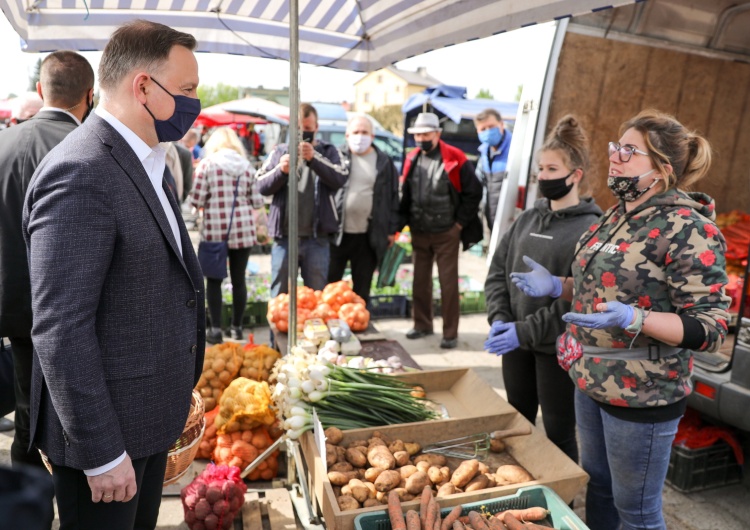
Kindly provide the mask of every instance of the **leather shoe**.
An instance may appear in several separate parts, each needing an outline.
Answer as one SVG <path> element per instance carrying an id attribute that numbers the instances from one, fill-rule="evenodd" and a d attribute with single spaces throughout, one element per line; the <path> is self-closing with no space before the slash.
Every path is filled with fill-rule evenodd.
<path id="1" fill-rule="evenodd" d="M 440 344 L 440 348 L 445 349 L 453 349 L 457 347 L 457 338 L 449 339 L 443 338 Z"/>
<path id="2" fill-rule="evenodd" d="M 223 343 L 223 336 L 222 332 L 220 328 L 209 328 L 206 333 L 206 342 L 210 344 L 219 344 Z"/>
<path id="3" fill-rule="evenodd" d="M 0 418 L 0 432 L 12 431 L 15 427 L 14 425 L 14 421 L 4 417 Z"/>
<path id="4" fill-rule="evenodd" d="M 434 334 L 434 332 L 430 330 L 418 330 L 413 328 L 406 333 L 406 339 L 417 339 L 425 337 Z"/>
<path id="5" fill-rule="evenodd" d="M 232 339 L 237 340 L 243 340 L 243 331 L 241 327 L 233 326 L 232 326 L 230 331 L 230 335 Z"/>

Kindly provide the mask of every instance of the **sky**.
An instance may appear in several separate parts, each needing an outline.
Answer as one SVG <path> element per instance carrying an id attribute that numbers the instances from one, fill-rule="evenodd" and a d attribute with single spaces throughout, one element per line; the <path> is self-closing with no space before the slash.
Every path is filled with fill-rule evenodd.
<path id="1" fill-rule="evenodd" d="M 445 84 L 467 86 L 467 97 L 473 98 L 482 89 L 488 89 L 496 100 L 513 101 L 528 69 L 545 67 L 546 50 L 542 44 L 545 40 L 544 35 L 552 30 L 548 24 L 526 28 L 433 51 L 396 63 L 397 68 L 414 71 L 423 65 L 429 74 Z M 200 84 L 213 85 L 220 83 L 234 86 L 275 88 L 280 89 L 289 86 L 289 63 L 285 61 L 218 54 L 198 53 Z M 0 12 L 0 52 L 2 56 L 3 73 L 0 77 L 0 99 L 5 99 L 10 94 L 18 94 L 26 90 L 37 59 L 43 58 L 44 54 L 22 52 L 19 38 L 5 17 Z M 363 77 L 363 73 L 301 64 L 300 73 L 300 91 L 302 101 L 344 102 L 354 100 L 354 83 Z M 101 52 L 84 52 L 84 56 L 89 60 L 96 71 L 101 56 Z"/>

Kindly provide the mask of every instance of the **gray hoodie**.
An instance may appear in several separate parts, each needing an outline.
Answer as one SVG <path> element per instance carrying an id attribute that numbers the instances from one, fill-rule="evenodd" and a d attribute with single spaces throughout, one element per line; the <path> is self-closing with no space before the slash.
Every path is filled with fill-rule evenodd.
<path id="1" fill-rule="evenodd" d="M 536 201 L 533 208 L 523 212 L 503 236 L 494 254 L 485 285 L 488 320 L 490 324 L 497 320 L 516 323 L 517 335 L 522 349 L 554 354 L 556 338 L 565 330 L 561 316 L 570 310 L 570 303 L 560 298 L 554 299 L 547 297 L 534 298 L 525 295 L 510 282 L 510 272 L 525 272 L 529 270 L 521 258 L 526 255 L 547 268 L 554 275 L 562 277 L 570 276 L 570 269 L 575 247 L 581 235 L 593 225 L 603 212 L 592 198 L 582 198 L 578 205 L 553 212 L 549 207 L 549 200 L 543 198 Z"/>

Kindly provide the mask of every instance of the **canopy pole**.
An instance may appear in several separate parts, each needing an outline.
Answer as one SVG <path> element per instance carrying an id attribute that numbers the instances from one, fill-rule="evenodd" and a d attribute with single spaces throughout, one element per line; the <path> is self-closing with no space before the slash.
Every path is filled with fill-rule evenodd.
<path id="1" fill-rule="evenodd" d="M 288 249 L 287 253 L 288 263 L 289 308 L 288 347 L 287 355 L 297 343 L 297 286 L 298 264 L 298 179 L 299 111 L 299 16 L 299 0 L 290 0 L 289 8 L 290 56 L 290 84 L 289 149 L 290 161 L 287 204 L 288 226 Z"/>

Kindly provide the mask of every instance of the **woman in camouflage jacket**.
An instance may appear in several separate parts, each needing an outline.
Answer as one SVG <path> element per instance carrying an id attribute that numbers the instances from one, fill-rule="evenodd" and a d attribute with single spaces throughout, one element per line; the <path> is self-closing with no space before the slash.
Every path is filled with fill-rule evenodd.
<path id="1" fill-rule="evenodd" d="M 593 530 L 665 528 L 662 512 L 661 495 L 677 425 L 686 408 L 686 398 L 691 392 L 692 350 L 716 352 L 726 338 L 729 300 L 725 293 L 725 242 L 715 223 L 714 201 L 705 194 L 684 191 L 707 173 L 711 158 L 708 141 L 689 131 L 671 116 L 646 110 L 622 125 L 620 141 L 609 143 L 610 164 L 608 186 L 619 200 L 580 240 L 572 265 L 572 278 L 555 278 L 535 262 L 530 273 L 512 273 L 513 282 L 525 293 L 536 297 L 553 291 L 572 299 L 572 312 L 562 317 L 569 324 L 558 340 L 558 360 L 577 386 L 576 407 L 582 466 L 591 475 L 586 502 L 587 525 Z"/>

